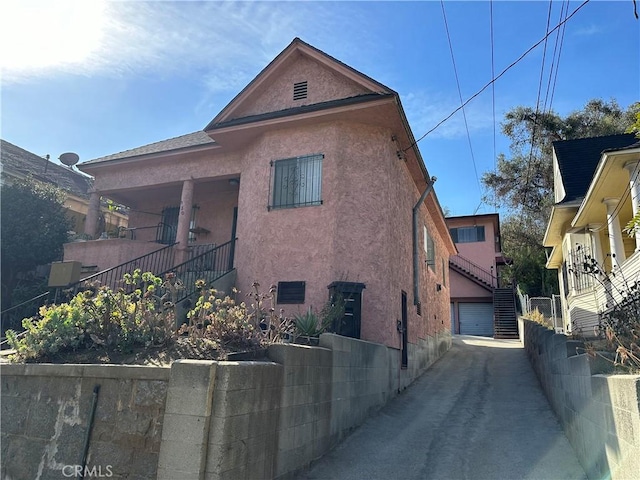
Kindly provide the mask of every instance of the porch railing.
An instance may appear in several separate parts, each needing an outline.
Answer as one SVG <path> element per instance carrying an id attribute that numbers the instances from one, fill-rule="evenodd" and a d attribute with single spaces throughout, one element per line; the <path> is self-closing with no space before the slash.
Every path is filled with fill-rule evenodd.
<path id="1" fill-rule="evenodd" d="M 182 288 L 178 293 L 176 303 L 181 301 L 197 293 L 196 280 L 204 280 L 208 286 L 218 279 L 230 272 L 234 267 L 234 256 L 235 238 L 227 242 L 202 253 L 194 256 L 187 261 L 174 267 L 160 273 L 158 276 L 163 277 L 168 273 L 172 273 L 182 282 Z"/>
<path id="2" fill-rule="evenodd" d="M 125 273 L 130 273 L 136 269 L 140 269 L 144 272 L 148 271 L 152 272 L 165 271 L 169 270 L 173 264 L 175 252 L 173 247 L 178 243 L 174 243 L 155 251 L 114 267 L 96 273 L 66 287 L 62 290 L 68 291 L 73 295 L 83 288 L 81 286 L 88 282 L 98 282 L 102 286 L 108 286 L 114 289 L 120 286 L 120 282 Z"/>

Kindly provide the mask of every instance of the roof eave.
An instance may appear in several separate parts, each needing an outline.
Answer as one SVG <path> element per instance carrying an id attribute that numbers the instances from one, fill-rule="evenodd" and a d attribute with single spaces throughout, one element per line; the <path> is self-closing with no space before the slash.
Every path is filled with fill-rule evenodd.
<path id="1" fill-rule="evenodd" d="M 192 153 L 220 148 L 220 144 L 212 143 L 211 144 L 201 145 L 170 150 L 150 153 L 103 160 L 98 159 L 76 165 L 77 168 L 86 173 L 86 169 L 90 171 L 105 166 L 110 166 L 116 164 L 120 165 L 153 159 L 169 158 L 173 156 L 180 155 L 187 153 Z"/>

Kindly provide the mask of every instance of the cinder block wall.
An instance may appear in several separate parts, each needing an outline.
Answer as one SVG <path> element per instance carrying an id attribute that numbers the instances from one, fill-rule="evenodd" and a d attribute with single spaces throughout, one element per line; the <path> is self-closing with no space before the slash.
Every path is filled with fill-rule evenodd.
<path id="1" fill-rule="evenodd" d="M 274 477 L 275 458 L 278 452 L 280 411 L 284 408 L 281 403 L 285 367 L 276 363 L 258 362 L 219 362 L 216 369 L 216 379 L 208 440 L 205 479 L 269 479 Z"/>
<path id="2" fill-rule="evenodd" d="M 450 347 L 451 337 L 447 334 L 425 340 L 409 349 L 409 369 L 400 369 L 400 351 L 381 345 L 331 334 L 322 334 L 319 348 L 290 344 L 272 345 L 267 352 L 271 362 L 229 362 L 178 360 L 168 368 L 106 365 L 8 365 L 2 367 L 2 479 L 33 478 L 62 478 L 62 466 L 80 464 L 94 385 L 101 385 L 89 451 L 89 466 L 100 466 L 114 478 L 175 480 L 200 479 L 217 480 L 290 478 L 334 447 L 351 431 L 408 385 Z"/>
<path id="3" fill-rule="evenodd" d="M 583 353 L 583 343 L 570 340 L 565 335 L 559 335 L 531 321 L 520 319 L 521 339 L 543 389 L 583 467 L 590 479 L 610 478 L 624 480 L 640 478 L 640 375 L 611 374 L 612 364 L 599 357 L 592 357 Z"/>
<path id="4" fill-rule="evenodd" d="M 86 433 L 92 407 L 94 386 L 100 385 L 89 448 L 87 465 L 89 473 L 117 478 L 142 479 L 155 479 L 160 447 L 166 395 L 170 369 L 143 366 L 14 364 L 1 366 L 1 437 L 2 479 L 44 479 L 77 478 L 73 473 L 74 466 L 81 464 Z"/>

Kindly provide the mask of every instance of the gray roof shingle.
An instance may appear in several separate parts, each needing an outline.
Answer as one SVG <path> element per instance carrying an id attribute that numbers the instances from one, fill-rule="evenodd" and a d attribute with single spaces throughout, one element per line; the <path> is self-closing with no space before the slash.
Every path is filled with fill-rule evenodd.
<path id="1" fill-rule="evenodd" d="M 92 178 L 75 171 L 70 168 L 57 164 L 35 154 L 21 148 L 5 140 L 0 140 L 0 162 L 2 165 L 4 174 L 31 177 L 39 181 L 56 185 L 60 188 L 74 195 L 81 197 L 88 198 L 88 193 L 92 185 Z"/>
<path id="2" fill-rule="evenodd" d="M 204 131 L 197 131 L 192 133 L 153 143 L 143 146 L 90 160 L 81 164 L 84 165 L 94 164 L 103 162 L 147 155 L 180 150 L 205 145 L 215 145 L 215 143 Z"/>
<path id="3" fill-rule="evenodd" d="M 555 151 L 566 195 L 559 204 L 565 204 L 584 197 L 593 178 L 594 174 L 603 152 L 624 149 L 636 144 L 639 140 L 632 134 L 618 134 L 605 136 L 552 142 Z"/>

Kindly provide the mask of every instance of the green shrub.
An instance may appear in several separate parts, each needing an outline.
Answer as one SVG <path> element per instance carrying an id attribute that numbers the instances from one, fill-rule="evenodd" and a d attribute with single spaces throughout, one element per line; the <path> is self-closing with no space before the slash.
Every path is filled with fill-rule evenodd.
<path id="1" fill-rule="evenodd" d="M 143 346 L 161 345 L 173 338 L 175 317 L 172 303 L 161 305 L 160 297 L 156 294 L 163 281 L 149 272 L 142 273 L 139 269 L 131 274 L 126 274 L 123 278 L 124 287 L 114 291 L 105 286 L 89 285 L 88 289 L 77 294 L 67 303 L 41 307 L 38 315 L 23 320 L 22 324 L 25 330 L 20 336 L 14 331 L 6 331 L 9 345 L 17 351 L 12 360 L 35 360 L 65 352 L 97 347 L 120 351 L 126 351 L 134 347 Z"/>

